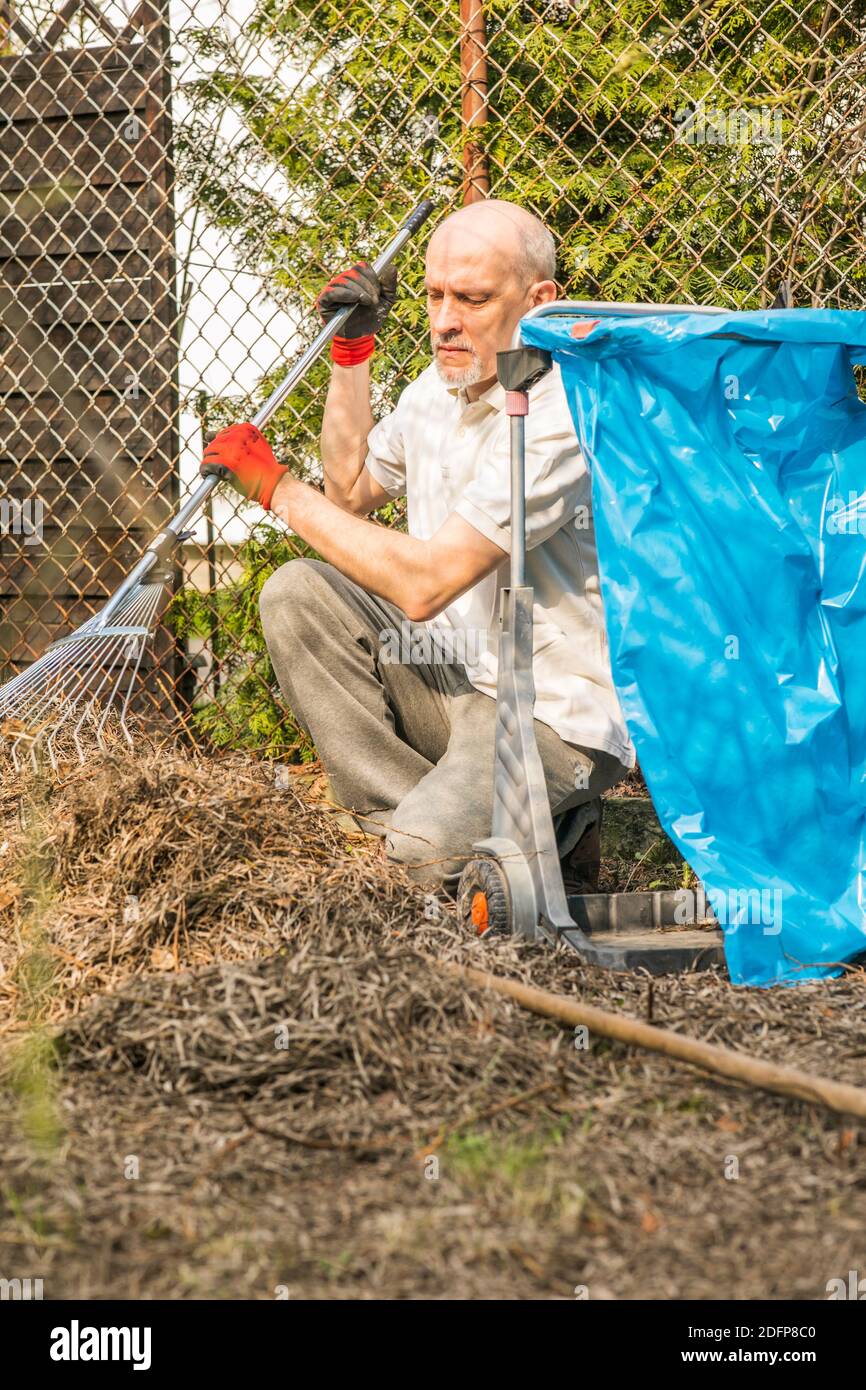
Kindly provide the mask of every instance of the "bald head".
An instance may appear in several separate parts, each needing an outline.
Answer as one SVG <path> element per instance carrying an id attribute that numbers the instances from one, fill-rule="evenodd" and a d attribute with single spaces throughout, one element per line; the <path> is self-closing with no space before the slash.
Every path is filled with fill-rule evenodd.
<path id="1" fill-rule="evenodd" d="M 462 208 L 441 221 L 430 240 L 426 260 L 427 301 L 435 366 L 443 380 L 451 387 L 464 388 L 472 398 L 496 380 L 496 353 L 507 349 L 519 320 L 529 309 L 556 298 L 554 239 L 539 219 L 514 204 L 500 200 L 484 200 Z"/>
<path id="2" fill-rule="evenodd" d="M 539 281 L 556 280 L 556 254 L 553 236 L 537 217 L 517 205 L 504 200 L 488 199 L 465 206 L 446 217 L 437 227 L 430 241 L 430 250 L 495 259 L 505 273 L 510 272 L 522 290 Z"/>

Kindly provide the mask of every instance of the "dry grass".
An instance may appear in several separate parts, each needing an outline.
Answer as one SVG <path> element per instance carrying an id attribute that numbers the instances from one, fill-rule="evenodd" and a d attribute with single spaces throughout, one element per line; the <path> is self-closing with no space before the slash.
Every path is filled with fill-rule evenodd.
<path id="1" fill-rule="evenodd" d="M 3 1151 L 0 1256 L 7 1271 L 42 1275 L 47 1296 L 274 1297 L 278 1287 L 297 1297 L 570 1297 L 584 1284 L 592 1297 L 823 1297 L 827 1279 L 864 1265 L 866 1153 L 858 1127 L 802 1103 L 768 1097 L 596 1039 L 579 1052 L 569 1032 L 441 976 L 435 958 L 472 962 L 639 1016 L 650 1006 L 647 981 L 595 972 L 566 951 L 466 940 L 448 911 L 432 922 L 425 896 L 380 861 L 375 845 L 345 838 L 334 816 L 299 792 L 278 790 L 264 767 L 244 759 L 213 762 L 166 751 L 137 759 L 113 755 L 48 783 L 8 777 L 0 789 L 0 951 L 0 1015 L 7 1080 L 0 1121 L 11 1136 Z M 715 974 L 657 981 L 650 1000 L 655 1020 L 664 1025 L 843 1079 L 861 1082 L 866 1051 L 866 979 L 855 971 L 839 981 L 771 992 L 733 989 Z"/>

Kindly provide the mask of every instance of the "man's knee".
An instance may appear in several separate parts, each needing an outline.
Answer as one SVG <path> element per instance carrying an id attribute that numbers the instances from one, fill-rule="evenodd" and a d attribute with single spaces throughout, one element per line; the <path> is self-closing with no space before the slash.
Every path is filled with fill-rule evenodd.
<path id="1" fill-rule="evenodd" d="M 330 568 L 324 562 L 305 558 L 298 558 L 283 565 L 267 579 L 260 592 L 259 607 L 263 628 L 266 635 L 277 630 L 282 634 L 306 630 L 322 604 L 327 605 L 330 590 L 325 572 Z"/>

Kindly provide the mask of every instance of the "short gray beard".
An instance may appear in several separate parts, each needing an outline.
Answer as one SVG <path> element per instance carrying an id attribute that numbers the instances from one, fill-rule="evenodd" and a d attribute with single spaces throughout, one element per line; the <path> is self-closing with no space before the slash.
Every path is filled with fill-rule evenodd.
<path id="1" fill-rule="evenodd" d="M 483 368 L 480 358 L 472 349 L 466 349 L 472 353 L 472 361 L 470 365 L 459 372 L 444 367 L 441 363 L 435 349 L 442 339 L 436 337 L 433 341 L 434 361 L 438 375 L 443 382 L 450 387 L 460 389 L 475 385 L 482 379 Z"/>

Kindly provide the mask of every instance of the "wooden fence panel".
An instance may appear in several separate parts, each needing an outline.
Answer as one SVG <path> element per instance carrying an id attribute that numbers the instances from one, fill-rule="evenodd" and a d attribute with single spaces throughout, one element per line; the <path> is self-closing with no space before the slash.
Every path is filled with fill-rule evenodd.
<path id="1" fill-rule="evenodd" d="M 5 506 L 0 546 L 0 678 L 5 678 L 40 655 L 46 644 L 93 614 L 116 586 L 177 503 L 179 450 L 171 104 L 166 29 L 152 3 L 142 6 L 122 40 L 91 48 L 38 48 L 0 59 L 0 333 L 0 496 Z M 155 643 L 148 685 L 153 707 L 165 709 L 181 658 L 164 628 Z M 74 16 L 68 4 L 44 40 L 56 41 Z M 40 514 L 39 535 L 9 518 L 27 514 Z"/>

